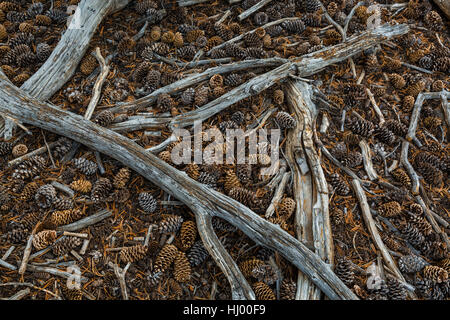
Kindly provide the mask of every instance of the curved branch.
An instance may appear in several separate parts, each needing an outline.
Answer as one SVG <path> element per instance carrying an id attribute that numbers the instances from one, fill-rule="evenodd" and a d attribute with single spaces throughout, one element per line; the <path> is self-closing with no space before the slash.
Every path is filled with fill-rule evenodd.
<path id="1" fill-rule="evenodd" d="M 260 217 L 248 208 L 236 201 L 191 179 L 184 173 L 174 168 L 124 136 L 97 125 L 79 116 L 58 108 L 50 104 L 39 101 L 9 83 L 5 75 L 0 71 L 0 111 L 21 121 L 70 138 L 91 148 L 107 155 L 123 163 L 162 189 L 187 205 L 200 220 L 204 214 L 221 217 L 243 231 L 248 236 L 256 242 L 278 252 L 309 277 L 320 290 L 331 299 L 358 299 L 348 287 L 334 274 L 329 265 L 324 262 L 304 245 L 277 226 Z"/>

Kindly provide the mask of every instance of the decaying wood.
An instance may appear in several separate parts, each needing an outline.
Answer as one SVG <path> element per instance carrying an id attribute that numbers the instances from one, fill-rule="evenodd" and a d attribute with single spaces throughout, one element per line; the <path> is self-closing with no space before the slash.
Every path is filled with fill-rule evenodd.
<path id="1" fill-rule="evenodd" d="M 178 0 L 176 1 L 179 7 L 185 7 L 189 6 L 203 3 L 208 1 L 210 0 Z"/>
<path id="2" fill-rule="evenodd" d="M 34 236 L 36 232 L 36 228 L 35 227 L 32 233 L 29 237 L 25 248 L 23 257 L 19 270 L 19 274 L 22 275 L 25 273 L 28 261 L 31 253 L 32 247 L 32 241 Z"/>
<path id="3" fill-rule="evenodd" d="M 241 21 L 248 17 L 266 5 L 272 1 L 273 0 L 262 0 L 260 1 L 248 9 L 241 13 L 238 17 L 239 20 Z"/>
<path id="4" fill-rule="evenodd" d="M 158 95 L 165 94 L 174 94 L 179 92 L 200 82 L 207 80 L 215 74 L 223 74 L 247 69 L 278 66 L 288 61 L 288 60 L 280 58 L 270 58 L 268 59 L 264 59 L 248 60 L 219 66 L 210 68 L 201 73 L 192 75 L 177 81 L 171 84 L 158 89 L 154 91 L 150 94 L 131 102 L 118 103 L 115 107 L 107 108 L 114 113 L 125 113 L 123 112 L 138 110 L 146 107 L 157 101 Z"/>
<path id="5" fill-rule="evenodd" d="M 309 169 L 311 187 L 310 192 L 303 195 L 306 201 L 310 203 L 310 216 L 311 221 L 309 226 L 315 250 L 322 259 L 331 266 L 333 265 L 333 251 L 334 251 L 328 207 L 328 186 L 320 163 L 320 159 L 315 149 L 313 138 L 313 134 L 318 111 L 312 101 L 313 89 L 310 85 L 302 81 L 293 81 L 289 80 L 286 86 L 286 91 L 288 104 L 294 113 L 296 120 L 302 122 L 301 139 L 299 139 L 304 156 L 307 161 Z M 313 290 L 308 296 L 313 299 L 320 299 L 320 292 L 317 290 Z M 289 138 L 294 139 L 295 135 Z M 297 154 L 296 160 L 299 158 Z"/>
<path id="6" fill-rule="evenodd" d="M 248 97 L 259 93 L 275 84 L 285 79 L 290 74 L 296 73 L 300 77 L 308 76 L 316 73 L 329 65 L 340 62 L 393 36 L 401 35 L 407 32 L 409 28 L 405 25 L 390 26 L 386 25 L 383 26 L 350 39 L 346 42 L 303 56 L 296 61 L 295 60 L 284 64 L 264 74 L 255 77 L 243 84 L 231 90 L 225 95 L 218 98 L 195 110 L 177 116 L 171 121 L 170 128 L 191 126 L 196 121 L 203 121 L 231 105 Z"/>
<path id="7" fill-rule="evenodd" d="M 283 175 L 280 183 L 277 188 L 270 204 L 266 211 L 265 216 L 267 218 L 271 217 L 275 211 L 275 206 L 277 206 L 281 200 L 282 196 L 283 196 L 285 187 L 290 177 L 290 173 L 288 172 Z"/>
<path id="8" fill-rule="evenodd" d="M 6 76 L 0 71 L 0 111 L 21 121 L 70 138 L 91 148 L 107 155 L 125 164 L 135 171 L 187 205 L 194 212 L 201 225 L 206 217 L 217 216 L 227 221 L 241 230 L 257 243 L 277 251 L 309 277 L 320 290 L 331 299 L 358 299 L 320 258 L 301 243 L 280 228 L 260 217 L 244 205 L 190 178 L 125 137 L 105 128 L 99 126 L 79 116 L 58 108 L 50 104 L 37 100 L 6 81 Z M 220 249 L 210 247 L 215 243 L 204 231 L 200 235 L 208 250 L 214 258 Z M 231 284 L 235 288 L 233 299 L 253 298 L 249 290 Z M 229 266 L 223 270 L 225 274 L 229 272 Z M 222 267 L 223 261 L 215 260 Z M 238 272 L 232 275 L 237 279 Z"/>
<path id="9" fill-rule="evenodd" d="M 361 212 L 367 228 L 376 246 L 380 251 L 387 266 L 395 273 L 396 277 L 405 282 L 403 276 L 396 266 L 394 261 L 383 242 L 379 234 L 372 216 L 369 205 L 368 206 L 366 195 L 359 181 L 353 178 L 352 183 L 353 187 L 360 206 Z"/>
<path id="10" fill-rule="evenodd" d="M 20 300 L 26 296 L 30 293 L 30 289 L 28 288 L 21 290 L 12 296 L 5 300 Z"/>
<path id="11" fill-rule="evenodd" d="M 372 105 L 379 119 L 379 123 L 380 127 L 385 121 L 384 117 L 381 111 L 376 102 L 373 94 L 368 87 L 367 89 L 366 87 L 366 91 Z"/>
<path id="12" fill-rule="evenodd" d="M 363 158 L 363 164 L 366 172 L 368 176 L 371 181 L 376 180 L 378 179 L 378 175 L 374 168 L 372 161 L 372 157 L 370 147 L 367 142 L 363 138 L 359 143 L 359 144 Z"/>
<path id="13" fill-rule="evenodd" d="M 7 260 L 10 255 L 14 250 L 16 248 L 15 246 L 11 246 L 5 253 L 1 258 L 1 260 L 5 260 L 3 261 Z"/>
<path id="14" fill-rule="evenodd" d="M 109 217 L 112 216 L 112 212 L 108 210 L 104 209 L 94 214 L 79 220 L 71 224 L 65 225 L 66 226 L 61 226 L 56 229 L 59 231 L 71 231 L 71 232 L 79 230 L 91 225 L 92 225 Z"/>
<path id="15" fill-rule="evenodd" d="M 86 52 L 90 41 L 98 26 L 105 16 L 124 7 L 128 4 L 129 0 L 84 0 L 79 3 L 78 8 L 80 12 L 79 19 L 72 19 L 71 24 L 65 32 L 50 56 L 40 69 L 20 87 L 32 96 L 36 97 L 44 101 L 48 99 L 68 81 L 74 73 L 79 63 Z"/>
<path id="16" fill-rule="evenodd" d="M 129 261 L 126 266 L 122 269 L 116 264 L 114 262 L 114 264 L 110 262 L 110 264 L 112 264 L 114 272 L 119 281 L 120 286 L 122 294 L 122 298 L 125 300 L 129 300 L 126 283 L 125 276 L 126 273 L 131 264 Z"/>

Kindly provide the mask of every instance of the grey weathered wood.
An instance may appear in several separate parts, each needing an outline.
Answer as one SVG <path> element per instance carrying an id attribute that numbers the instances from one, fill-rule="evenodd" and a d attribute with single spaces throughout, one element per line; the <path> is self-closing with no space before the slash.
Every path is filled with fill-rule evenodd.
<path id="1" fill-rule="evenodd" d="M 281 229 L 260 217 L 244 205 L 202 184 L 198 183 L 125 137 L 113 131 L 99 126 L 79 116 L 58 108 L 50 104 L 37 100 L 6 81 L 6 76 L 0 71 L 0 111 L 5 113 L 21 121 L 70 138 L 91 148 L 107 155 L 125 164 L 132 169 L 184 203 L 193 211 L 199 220 L 204 216 L 217 216 L 237 227 L 257 243 L 277 251 L 309 277 L 320 290 L 331 299 L 358 299 L 320 258 L 304 245 Z M 245 291 L 236 292 L 235 298 L 253 298 L 245 295 Z M 220 261 L 215 261 L 220 265 Z"/>
<path id="2" fill-rule="evenodd" d="M 261 0 L 250 8 L 241 13 L 238 17 L 238 18 L 241 22 L 243 20 L 257 11 L 272 1 L 273 0 Z"/>
<path id="3" fill-rule="evenodd" d="M 182 7 L 186 7 L 189 6 L 203 3 L 208 1 L 210 0 L 177 0 L 177 2 L 178 6 Z"/>
<path id="4" fill-rule="evenodd" d="M 112 124 L 108 129 L 118 132 L 128 132 L 145 129 L 156 129 L 161 128 L 170 122 L 172 118 L 165 117 L 163 118 L 159 117 L 149 118 L 151 117 L 145 118 L 139 117 L 141 118 L 130 119 L 126 121 L 118 123 Z"/>
<path id="5" fill-rule="evenodd" d="M 114 113 L 122 113 L 127 111 L 138 110 L 147 107 L 156 101 L 159 95 L 164 93 L 169 94 L 174 94 L 203 81 L 207 80 L 215 74 L 223 74 L 247 69 L 254 68 L 278 66 L 288 61 L 288 60 L 280 58 L 272 58 L 268 59 L 260 59 L 243 61 L 210 68 L 201 73 L 192 75 L 175 82 L 171 84 L 158 89 L 148 95 L 131 102 L 119 103 L 115 106 L 108 109 Z"/>
<path id="6" fill-rule="evenodd" d="M 56 229 L 59 231 L 75 231 L 79 230 L 96 223 L 111 216 L 112 216 L 112 212 L 105 209 L 96 213 L 85 218 L 79 220 L 71 224 L 65 225 L 66 226 L 61 226 Z"/>
<path id="7" fill-rule="evenodd" d="M 0 259 L 0 266 L 3 267 L 7 268 L 11 270 L 17 270 L 17 267 L 7 262 L 2 259 Z"/>
<path id="8" fill-rule="evenodd" d="M 283 174 L 283 175 L 280 183 L 275 191 L 275 193 L 269 206 L 266 211 L 265 216 L 267 218 L 271 217 L 275 211 L 275 206 L 277 206 L 281 200 L 284 193 L 284 191 L 286 184 L 290 178 L 290 172 L 287 172 Z"/>
<path id="9" fill-rule="evenodd" d="M 407 32 L 409 28 L 405 25 L 397 25 L 395 26 L 385 25 L 371 31 L 366 32 L 343 43 L 303 56 L 296 61 L 286 63 L 266 73 L 255 77 L 218 98 L 195 110 L 177 116 L 171 121 L 170 128 L 191 126 L 196 121 L 201 121 L 207 119 L 235 103 L 248 97 L 259 93 L 286 78 L 290 74 L 297 73 L 297 76 L 304 77 L 314 74 L 326 67 L 332 64 L 340 62 L 391 37 L 403 34 Z"/>
<path id="10" fill-rule="evenodd" d="M 376 180 L 378 179 L 378 175 L 374 168 L 372 161 L 371 151 L 369 146 L 366 140 L 362 139 L 359 143 L 359 144 L 363 158 L 363 164 L 365 169 L 368 176 L 371 181 Z"/>
<path id="11" fill-rule="evenodd" d="M 72 19 L 71 25 L 65 32 L 50 56 L 37 72 L 20 87 L 32 96 L 36 97 L 42 100 L 47 100 L 67 82 L 73 75 L 79 63 L 86 52 L 90 41 L 98 26 L 106 15 L 112 12 L 119 10 L 128 4 L 128 0 L 82 0 L 78 6 L 80 11 L 79 19 Z M 81 28 L 77 30 L 74 26 L 79 20 Z"/>

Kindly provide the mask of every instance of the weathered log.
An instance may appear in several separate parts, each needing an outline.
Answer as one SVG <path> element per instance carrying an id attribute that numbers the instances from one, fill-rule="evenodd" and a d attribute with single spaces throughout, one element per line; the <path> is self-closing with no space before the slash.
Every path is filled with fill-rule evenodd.
<path id="1" fill-rule="evenodd" d="M 107 155 L 125 164 L 132 169 L 187 205 L 195 214 L 198 221 L 201 225 L 206 217 L 217 216 L 227 221 L 241 230 L 257 243 L 277 251 L 309 277 L 320 290 L 331 299 L 358 299 L 320 258 L 301 243 L 280 228 L 268 222 L 240 203 L 202 184 L 198 183 L 125 137 L 115 132 L 99 126 L 79 116 L 58 108 L 48 103 L 39 101 L 11 84 L 4 74 L 0 71 L 0 111 L 21 121 L 70 138 L 91 148 Z M 242 277 L 240 271 L 234 269 L 232 265 L 223 266 L 223 260 L 228 261 L 227 253 L 224 257 L 217 257 L 220 251 L 211 247 L 214 242 L 210 235 L 202 232 L 201 237 L 207 249 L 226 274 L 233 273 L 233 279 L 237 280 Z M 237 284 L 231 284 L 235 290 L 232 294 L 234 299 L 254 298 L 252 294 Z"/>
<path id="2" fill-rule="evenodd" d="M 391 37 L 403 34 L 407 32 L 409 28 L 405 25 L 389 26 L 391 25 L 385 25 L 371 31 L 366 32 L 343 43 L 309 54 L 291 62 L 286 63 L 275 69 L 264 74 L 255 77 L 243 84 L 231 90 L 226 94 L 210 102 L 198 109 L 176 116 L 171 123 L 171 128 L 193 125 L 195 121 L 201 121 L 207 119 L 231 105 L 250 96 L 257 94 L 277 83 L 283 80 L 291 74 L 296 72 L 298 76 L 302 77 L 309 76 L 318 72 L 329 65 L 340 62 Z"/>

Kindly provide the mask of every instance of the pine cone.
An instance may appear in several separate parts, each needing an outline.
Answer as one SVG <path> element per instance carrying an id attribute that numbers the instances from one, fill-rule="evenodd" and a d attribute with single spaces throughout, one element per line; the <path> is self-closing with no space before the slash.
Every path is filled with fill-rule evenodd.
<path id="1" fill-rule="evenodd" d="M 251 181 L 252 173 L 252 168 L 251 164 L 237 164 L 236 167 L 236 174 L 238 178 L 244 185 L 249 183 Z"/>
<path id="2" fill-rule="evenodd" d="M 178 251 L 178 253 L 174 261 L 174 270 L 173 274 L 176 281 L 184 283 L 189 281 L 191 277 L 191 265 L 184 252 Z"/>
<path id="3" fill-rule="evenodd" d="M 424 21 L 425 23 L 431 30 L 436 31 L 440 31 L 443 27 L 443 22 L 441 17 L 438 12 L 437 12 L 433 10 L 433 11 L 428 12 L 425 16 Z"/>
<path id="4" fill-rule="evenodd" d="M 197 181 L 203 184 L 205 184 L 209 187 L 215 189 L 217 188 L 217 180 L 218 180 L 216 176 L 207 172 L 201 172 Z"/>
<path id="5" fill-rule="evenodd" d="M 95 123 L 103 127 L 107 127 L 112 123 L 114 119 L 114 115 L 111 111 L 107 110 L 104 110 L 97 114 L 94 119 L 94 123 Z"/>
<path id="6" fill-rule="evenodd" d="M 233 73 L 231 74 L 229 74 L 226 78 L 225 76 L 224 84 L 227 86 L 235 87 L 241 84 L 243 80 L 242 81 L 242 77 L 239 74 Z"/>
<path id="7" fill-rule="evenodd" d="M 414 97 L 412 96 L 405 96 L 403 100 L 402 110 L 405 112 L 409 112 L 413 108 L 415 101 Z"/>
<path id="8" fill-rule="evenodd" d="M 433 186 L 439 187 L 442 185 L 443 179 L 443 174 L 442 172 L 432 165 L 428 163 L 423 163 L 420 167 L 416 168 L 423 177 L 427 183 Z"/>
<path id="9" fill-rule="evenodd" d="M 409 220 L 423 235 L 427 236 L 430 235 L 433 231 L 431 224 L 424 218 L 420 216 L 415 215 L 410 217 L 409 216 Z"/>
<path id="10" fill-rule="evenodd" d="M 90 181 L 83 179 L 78 179 L 80 180 L 73 181 L 70 185 L 71 189 L 72 189 L 75 191 L 83 193 L 88 193 L 91 191 L 92 187 L 92 185 Z"/>
<path id="11" fill-rule="evenodd" d="M 41 250 L 48 247 L 50 245 L 56 240 L 57 236 L 57 235 L 56 231 L 52 230 L 45 230 L 38 233 L 34 236 L 32 241 L 33 247 L 37 250 Z"/>
<path id="12" fill-rule="evenodd" d="M 217 35 L 218 36 L 225 41 L 226 41 L 230 40 L 233 36 L 233 33 L 230 28 L 223 24 L 215 24 L 214 27 L 215 30 Z"/>
<path id="13" fill-rule="evenodd" d="M 414 213 L 414 214 L 418 216 L 422 216 L 423 214 L 423 210 L 420 204 L 414 203 L 413 202 L 410 206 L 410 211 Z"/>
<path id="14" fill-rule="evenodd" d="M 97 59 L 93 56 L 91 54 L 87 54 L 81 61 L 80 70 L 84 75 L 90 75 L 94 70 L 97 67 L 98 63 Z"/>
<path id="15" fill-rule="evenodd" d="M 414 273 L 419 272 L 423 270 L 425 266 L 429 265 L 429 263 L 425 261 L 422 257 L 412 254 L 410 255 L 402 256 L 398 261 L 398 265 L 401 272 L 406 273 Z"/>
<path id="16" fill-rule="evenodd" d="M 281 201 L 281 202 L 279 206 L 278 213 L 281 216 L 286 220 L 290 218 L 294 212 L 296 207 L 296 203 L 295 202 L 292 198 L 286 197 Z"/>
<path id="17" fill-rule="evenodd" d="M 391 175 L 404 186 L 408 188 L 411 186 L 411 181 L 408 175 L 405 171 L 405 170 L 401 168 L 398 168 L 392 172 Z"/>
<path id="18" fill-rule="evenodd" d="M 193 88 L 188 88 L 182 93 L 180 98 L 182 103 L 185 105 L 190 105 L 194 102 L 195 94 L 195 89 Z"/>
<path id="19" fill-rule="evenodd" d="M 252 277 L 253 275 L 253 270 L 258 267 L 264 264 L 264 262 L 258 259 L 253 258 L 243 262 L 238 266 L 245 277 Z"/>
<path id="20" fill-rule="evenodd" d="M 226 193 L 229 193 L 231 189 L 236 188 L 242 187 L 240 181 L 233 170 L 227 170 L 225 179 L 224 188 Z"/>
<path id="21" fill-rule="evenodd" d="M 389 77 L 390 80 L 393 86 L 397 89 L 401 89 L 405 87 L 406 83 L 405 79 L 400 75 L 395 73 L 392 73 Z"/>
<path id="22" fill-rule="evenodd" d="M 123 248 L 120 252 L 120 260 L 124 262 L 124 263 L 135 262 L 142 259 L 147 255 L 147 251 L 148 247 L 140 244 L 134 246 Z"/>
<path id="23" fill-rule="evenodd" d="M 81 290 L 75 289 L 70 289 L 65 285 L 61 284 L 60 287 L 62 293 L 66 300 L 82 300 L 83 295 Z"/>
<path id="24" fill-rule="evenodd" d="M 100 177 L 95 183 L 92 189 L 91 194 L 91 200 L 97 203 L 101 201 L 105 201 L 107 199 L 112 188 L 113 187 L 111 182 L 108 178 Z"/>
<path id="25" fill-rule="evenodd" d="M 400 215 L 402 209 L 400 204 L 398 202 L 394 201 L 386 203 L 385 203 L 379 206 L 378 208 L 378 212 L 381 216 L 386 217 L 394 217 Z"/>
<path id="26" fill-rule="evenodd" d="M 388 277 L 387 284 L 389 290 L 388 292 L 388 296 L 390 300 L 406 300 L 407 294 L 407 293 L 403 285 L 396 279 L 392 277 Z"/>
<path id="27" fill-rule="evenodd" d="M 254 15 L 254 21 L 257 26 L 261 26 L 267 24 L 269 20 L 268 15 L 264 12 L 259 12 Z"/>
<path id="28" fill-rule="evenodd" d="M 274 284 L 279 278 L 272 266 L 268 264 L 264 264 L 254 268 L 252 271 L 252 276 L 258 281 L 260 281 L 270 285 Z"/>
<path id="29" fill-rule="evenodd" d="M 384 124 L 385 127 L 396 135 L 398 136 L 405 137 L 408 131 L 408 128 L 402 123 L 396 120 L 390 119 L 391 120 L 387 120 Z"/>
<path id="30" fill-rule="evenodd" d="M 406 224 L 401 224 L 399 229 L 406 240 L 411 243 L 414 247 L 419 248 L 421 244 L 425 241 L 425 239 L 423 235 L 416 227 L 409 223 L 404 223 Z"/>
<path id="31" fill-rule="evenodd" d="M 209 91 L 210 91 L 209 87 L 205 86 L 203 86 L 196 90 L 194 100 L 194 105 L 198 106 L 202 106 L 208 102 Z"/>
<path id="32" fill-rule="evenodd" d="M 162 220 L 159 224 L 159 232 L 162 233 L 176 233 L 180 228 L 183 221 L 183 217 L 177 215 L 165 214 L 166 215 L 162 215 Z"/>
<path id="33" fill-rule="evenodd" d="M 56 142 L 55 146 L 52 148 L 54 157 L 58 158 L 62 158 L 63 156 L 67 154 L 67 152 L 71 149 L 72 145 L 72 140 L 69 139 L 65 137 L 60 137 Z"/>
<path id="34" fill-rule="evenodd" d="M 424 267 L 423 272 L 424 278 L 432 281 L 436 283 L 441 283 L 447 280 L 448 278 L 448 272 L 444 269 L 438 266 L 428 265 Z"/>
<path id="35" fill-rule="evenodd" d="M 22 192 L 19 197 L 19 200 L 25 201 L 30 199 L 33 198 L 39 188 L 39 187 L 37 183 L 33 181 L 34 182 L 27 183 L 22 191 Z"/>
<path id="36" fill-rule="evenodd" d="M 286 112 L 282 111 L 281 111 L 277 113 L 276 119 L 281 128 L 292 129 L 290 128 L 295 128 L 297 124 L 297 122 L 291 115 Z"/>
<path id="37" fill-rule="evenodd" d="M 4 156 L 7 155 L 11 152 L 13 148 L 13 144 L 9 142 L 0 142 L 0 156 Z"/>
<path id="38" fill-rule="evenodd" d="M 393 132 L 390 131 L 387 127 L 383 126 L 381 127 L 377 126 L 373 133 L 375 138 L 384 143 L 388 145 L 392 145 L 395 143 L 396 139 L 396 138 Z"/>
<path id="39" fill-rule="evenodd" d="M 36 15 L 35 20 L 36 25 L 41 26 L 47 26 L 51 25 L 51 18 L 45 15 L 39 14 L 40 15 Z"/>
<path id="40" fill-rule="evenodd" d="M 280 299 L 283 300 L 294 300 L 296 295 L 297 288 L 297 284 L 293 281 L 286 278 L 283 280 L 281 284 L 280 293 Z"/>
<path id="41" fill-rule="evenodd" d="M 162 94 L 158 96 L 157 103 L 157 107 L 163 112 L 169 111 L 174 105 L 175 103 L 174 101 L 169 94 Z"/>
<path id="42" fill-rule="evenodd" d="M 243 188 L 234 188 L 230 190 L 229 195 L 232 198 L 251 208 L 257 206 L 260 202 L 255 193 L 247 189 Z"/>
<path id="43" fill-rule="evenodd" d="M 196 241 L 187 254 L 187 257 L 190 263 L 191 267 L 194 267 L 200 265 L 209 255 L 208 251 L 206 249 L 203 244 L 201 240 L 197 240 L 199 241 Z"/>
<path id="44" fill-rule="evenodd" d="M 78 220 L 85 216 L 86 213 L 81 211 L 77 209 L 72 209 L 70 210 L 66 210 L 54 211 L 50 216 L 48 220 L 49 226 L 53 228 L 69 224 Z"/>
<path id="45" fill-rule="evenodd" d="M 355 119 L 350 122 L 349 129 L 355 134 L 356 134 L 360 135 L 366 138 L 370 138 L 372 135 L 375 128 L 375 127 L 372 122 L 362 119 Z"/>
<path id="46" fill-rule="evenodd" d="M 155 260 L 154 267 L 154 271 L 157 272 L 163 272 L 167 270 L 170 266 L 177 256 L 179 251 L 178 250 L 174 245 L 170 244 L 165 244 L 159 253 Z"/>
<path id="47" fill-rule="evenodd" d="M 286 21 L 281 24 L 282 28 L 289 32 L 300 34 L 305 30 L 305 23 L 301 20 L 289 20 L 291 21 Z"/>
<path id="48" fill-rule="evenodd" d="M 179 48 L 177 51 L 176 50 L 178 56 L 181 58 L 189 61 L 193 59 L 197 51 L 195 47 L 196 46 L 190 45 Z"/>
<path id="49" fill-rule="evenodd" d="M 408 93 L 406 94 L 414 97 L 417 97 L 418 94 L 424 90 L 426 85 L 425 81 L 421 80 L 418 81 L 408 87 L 406 92 Z"/>
<path id="50" fill-rule="evenodd" d="M 6 238 L 9 243 L 16 244 L 21 244 L 25 242 L 28 238 L 28 230 L 24 229 L 19 227 L 20 228 L 15 228 L 7 233 L 6 236 Z"/>
<path id="51" fill-rule="evenodd" d="M 51 185 L 50 184 L 46 184 L 46 185 L 41 186 L 37 191 L 35 195 L 35 199 L 38 205 L 42 208 L 49 208 L 53 204 L 56 199 L 57 196 L 55 188 Z"/>
<path id="52" fill-rule="evenodd" d="M 263 282 L 257 282 L 252 285 L 256 298 L 256 300 L 276 300 L 276 297 L 273 291 L 268 285 Z"/>
<path id="53" fill-rule="evenodd" d="M 87 175 L 92 175 L 96 172 L 98 167 L 96 163 L 87 159 L 83 158 L 77 158 L 73 160 L 73 162 L 74 166 L 84 174 Z"/>
<path id="54" fill-rule="evenodd" d="M 173 43 L 176 48 L 179 48 L 183 46 L 184 45 L 184 41 L 183 36 L 180 32 L 176 32 L 174 35 L 174 38 Z"/>
<path id="55" fill-rule="evenodd" d="M 150 193 L 143 192 L 139 194 L 138 201 L 141 208 L 147 213 L 152 213 L 156 211 L 157 205 L 158 204 L 157 202 Z"/>
<path id="56" fill-rule="evenodd" d="M 58 197 L 54 202 L 53 206 L 55 210 L 66 210 L 73 209 L 74 205 L 73 199 L 66 197 L 62 196 L 64 197 Z"/>
<path id="57" fill-rule="evenodd" d="M 351 287 L 354 282 L 355 279 L 354 274 L 353 267 L 351 263 L 348 259 L 344 258 L 342 258 L 337 261 L 334 272 L 348 287 Z"/>
<path id="58" fill-rule="evenodd" d="M 72 250 L 80 246 L 83 242 L 81 238 L 68 236 L 70 237 L 65 237 L 60 240 L 53 245 L 52 252 L 55 255 L 59 257 L 68 253 Z"/>
<path id="59" fill-rule="evenodd" d="M 180 232 L 181 246 L 183 251 L 190 249 L 193 245 L 195 241 L 197 233 L 197 229 L 196 225 L 194 221 L 186 221 L 182 223 Z"/>
<path id="60" fill-rule="evenodd" d="M 431 260 L 440 260 L 445 258 L 449 256 L 448 250 L 446 245 L 444 242 L 438 241 L 426 241 L 421 244 L 420 248 L 419 248 L 423 255 L 425 256 Z"/>
<path id="61" fill-rule="evenodd" d="M 241 125 L 243 123 L 244 119 L 244 114 L 241 112 L 239 111 L 235 111 L 231 116 L 231 121 L 235 122 L 236 124 Z"/>
<path id="62" fill-rule="evenodd" d="M 117 174 L 115 176 L 113 182 L 113 184 L 116 189 L 120 189 L 125 187 L 130 177 L 130 171 L 128 168 L 124 167 L 125 168 L 121 168 Z"/>
<path id="63" fill-rule="evenodd" d="M 151 51 L 155 52 L 157 54 L 162 56 L 166 56 L 169 52 L 170 48 L 169 47 L 166 43 L 160 42 L 155 42 L 149 47 Z"/>

